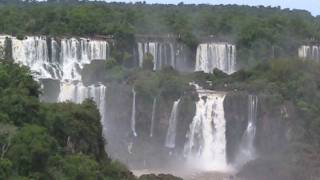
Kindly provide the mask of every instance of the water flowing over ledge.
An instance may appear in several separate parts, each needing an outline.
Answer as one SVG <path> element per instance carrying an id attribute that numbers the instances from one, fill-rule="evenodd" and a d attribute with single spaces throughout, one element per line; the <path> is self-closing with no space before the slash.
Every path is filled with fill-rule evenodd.
<path id="1" fill-rule="evenodd" d="M 314 60 L 318 62 L 320 62 L 320 46 L 314 45 L 310 46 L 312 45 L 304 45 L 300 47 L 298 53 L 299 57 L 305 59 L 309 59 Z"/>

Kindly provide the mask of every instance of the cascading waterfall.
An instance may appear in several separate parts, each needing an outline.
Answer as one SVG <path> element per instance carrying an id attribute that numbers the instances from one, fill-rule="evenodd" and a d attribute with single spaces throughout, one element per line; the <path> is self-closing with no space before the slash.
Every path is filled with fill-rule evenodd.
<path id="1" fill-rule="evenodd" d="M 154 132 L 155 118 L 156 108 L 157 98 L 154 98 L 153 102 L 152 113 L 151 121 L 150 132 L 150 137 L 153 137 Z"/>
<path id="2" fill-rule="evenodd" d="M 131 130 L 133 134 L 136 138 L 137 134 L 136 131 L 136 92 L 134 88 L 132 88 L 133 99 L 132 106 L 131 122 Z"/>
<path id="3" fill-rule="evenodd" d="M 75 38 L 70 38 L 72 39 L 62 39 L 61 42 L 61 50 L 60 57 L 62 62 L 63 72 L 63 80 L 81 80 L 81 68 L 82 70 L 84 64 L 90 64 L 90 61 L 94 59 L 101 60 L 106 60 L 107 54 L 107 42 L 105 41 L 91 40 L 82 38 L 79 40 Z"/>
<path id="4" fill-rule="evenodd" d="M 174 102 L 171 113 L 169 121 L 169 124 L 166 137 L 165 146 L 168 148 L 175 148 L 176 132 L 177 123 L 178 119 L 178 108 L 180 101 L 180 97 L 178 100 Z"/>
<path id="5" fill-rule="evenodd" d="M 233 74 L 236 70 L 236 49 L 235 45 L 230 44 L 226 43 L 203 43 L 198 45 L 196 57 L 196 64 L 195 71 L 203 71 L 207 73 L 212 73 L 214 69 L 215 68 L 216 68 L 228 74 Z"/>
<path id="6" fill-rule="evenodd" d="M 46 37 L 40 37 L 42 36 L 36 37 L 29 36 L 22 40 L 13 37 L 11 38 L 12 42 L 12 57 L 15 62 L 18 63 L 25 65 L 29 67 L 30 67 L 31 71 L 36 72 L 35 77 L 36 78 L 38 79 L 43 78 L 55 79 L 59 77 L 59 71 L 60 71 L 59 67 L 57 63 L 50 63 L 48 53 L 48 48 L 46 40 Z"/>
<path id="7" fill-rule="evenodd" d="M 46 39 L 48 38 L 44 36 L 28 36 L 21 40 L 11 36 L 1 36 L 0 41 L 0 45 L 2 49 L 5 49 L 5 39 L 7 38 L 11 40 L 13 61 L 28 66 L 34 73 L 34 79 L 54 79 L 60 81 L 60 92 L 57 101 L 60 102 L 69 100 L 76 103 L 80 103 L 87 98 L 92 98 L 96 103 L 101 114 L 102 120 L 101 118 L 102 123 L 104 122 L 106 86 L 102 84 L 98 84 L 86 86 L 81 82 L 81 71 L 84 64 L 88 64 L 95 59 L 105 61 L 108 55 L 108 49 L 109 47 L 107 42 L 102 40 L 97 40 L 82 38 L 78 39 L 74 38 L 66 39 L 67 38 L 61 39 L 59 44 L 55 38 Z"/>
<path id="8" fill-rule="evenodd" d="M 246 130 L 244 133 L 239 146 L 239 151 L 236 158 L 235 165 L 237 166 L 241 166 L 248 162 L 256 157 L 256 153 L 254 144 L 256 132 L 257 111 L 258 101 L 258 97 L 253 95 L 249 95 L 248 102 L 248 122 Z"/>
<path id="9" fill-rule="evenodd" d="M 176 68 L 176 60 L 174 47 L 173 43 L 169 42 L 167 43 L 153 42 L 149 42 L 141 43 L 143 42 L 138 42 L 138 50 L 139 66 L 143 68 L 143 60 L 146 53 L 150 53 L 153 57 L 153 61 L 154 65 L 153 70 L 159 70 L 163 67 L 167 65 Z"/>
<path id="10" fill-rule="evenodd" d="M 314 61 L 320 62 L 320 46 L 315 46 L 317 45 L 310 46 L 304 45 L 299 48 L 299 52 L 298 54 L 300 58 L 307 59 L 316 60 Z"/>
<path id="11" fill-rule="evenodd" d="M 71 101 L 77 103 L 82 103 L 85 99 L 90 98 L 92 98 L 96 103 L 101 113 L 102 119 L 104 118 L 105 106 L 105 102 L 106 88 L 103 84 L 99 84 L 95 85 L 85 86 L 80 82 L 62 82 L 61 85 L 60 93 L 58 98 L 58 102 Z"/>
<path id="12" fill-rule="evenodd" d="M 62 80 L 67 81 L 81 80 L 81 74 L 80 74 L 84 64 L 89 64 L 91 60 L 95 59 L 102 60 L 106 60 L 107 56 L 107 50 L 109 47 L 107 42 L 99 40 L 94 40 L 82 38 L 78 39 L 74 38 L 66 39 L 62 39 L 60 43 L 62 47 L 59 47 L 59 43 L 52 37 L 50 46 L 48 46 L 47 38 L 43 36 L 28 36 L 21 40 L 10 36 L 6 36 L 12 40 L 12 57 L 16 63 L 19 63 L 28 66 L 32 71 L 36 73 L 35 77 L 38 79 L 58 79 Z M 49 51 L 51 52 L 51 56 L 49 58 Z"/>
<path id="13" fill-rule="evenodd" d="M 226 159 L 226 121 L 224 115 L 224 108 L 223 104 L 225 96 L 225 93 L 206 90 L 201 89 L 197 87 L 197 91 L 199 96 L 199 100 L 196 104 L 196 113 L 190 126 L 190 130 L 187 135 L 187 139 L 184 150 L 184 153 L 187 159 L 187 161 L 193 164 L 198 161 L 196 169 L 197 168 L 208 170 L 212 170 L 227 171 L 228 167 Z"/>
<path id="14" fill-rule="evenodd" d="M 5 54 L 6 40 L 7 36 L 0 36 L 0 59 L 4 59 L 5 58 Z"/>

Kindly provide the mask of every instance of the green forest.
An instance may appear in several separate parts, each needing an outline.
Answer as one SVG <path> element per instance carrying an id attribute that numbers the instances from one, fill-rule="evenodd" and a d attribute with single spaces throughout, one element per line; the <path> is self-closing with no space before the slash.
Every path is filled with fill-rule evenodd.
<path id="1" fill-rule="evenodd" d="M 4 1 L 0 5 L 0 32 L 19 36 L 30 35 L 75 36 L 111 35 L 119 42 L 127 42 L 116 45 L 125 48 L 125 44 L 130 44 L 136 34 L 143 34 L 156 35 L 171 34 L 176 35 L 177 40 L 181 41 L 194 49 L 202 37 L 212 36 L 225 41 L 231 41 L 237 45 L 238 55 L 238 59 L 245 65 L 255 65 L 258 61 L 265 60 L 276 57 L 282 57 L 295 56 L 297 48 L 304 42 L 312 42 L 320 39 L 320 17 L 314 17 L 308 11 L 283 9 L 279 7 L 257 7 L 230 5 L 219 5 L 215 6 L 203 4 L 197 5 L 189 5 L 181 3 L 177 5 L 166 5 L 158 4 L 150 5 L 143 2 L 139 2 L 134 4 L 76 1 L 58 1 L 41 2 L 31 1 L 27 2 L 15 1 Z"/>

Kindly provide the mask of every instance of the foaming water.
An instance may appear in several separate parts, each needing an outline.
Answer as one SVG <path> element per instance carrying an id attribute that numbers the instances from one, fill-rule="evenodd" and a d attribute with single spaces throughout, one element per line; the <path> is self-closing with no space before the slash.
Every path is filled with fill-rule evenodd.
<path id="1" fill-rule="evenodd" d="M 206 90 L 201 89 L 198 87 L 197 89 L 199 100 L 196 104 L 196 113 L 190 126 L 190 130 L 187 136 L 187 141 L 184 150 L 184 154 L 187 159 L 187 163 L 192 167 L 200 170 L 211 171 L 217 171 L 226 172 L 231 170 L 227 163 L 226 156 L 226 121 L 224 117 L 224 108 L 223 104 L 225 96 L 225 93 Z"/>

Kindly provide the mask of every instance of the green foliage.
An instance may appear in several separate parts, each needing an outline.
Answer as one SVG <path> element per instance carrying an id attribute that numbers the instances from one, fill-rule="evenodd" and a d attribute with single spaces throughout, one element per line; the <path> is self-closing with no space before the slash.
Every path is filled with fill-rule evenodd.
<path id="1" fill-rule="evenodd" d="M 80 154 L 76 154 L 74 155 L 70 155 L 63 157 L 57 156 L 50 159 L 50 167 L 49 172 L 50 176 L 54 179 L 68 179 L 73 180 L 71 179 L 88 180 L 94 180 L 98 179 L 99 175 L 99 164 L 93 159 L 85 155 Z"/>
<path id="2" fill-rule="evenodd" d="M 145 55 L 144 53 L 143 62 L 143 69 L 148 70 L 153 70 L 154 64 L 154 62 L 153 64 L 154 59 L 153 55 L 150 53 L 146 53 Z"/>
<path id="3" fill-rule="evenodd" d="M 110 162 L 104 149 L 105 143 L 102 134 L 102 129 L 100 121 L 100 114 L 93 100 L 86 100 L 81 104 L 74 104 L 70 102 L 48 104 L 39 102 L 39 85 L 32 78 L 31 73 L 26 67 L 17 65 L 5 60 L 0 62 L 0 170 L 0 179 L 73 179 L 136 179 L 124 166 L 122 167 Z"/>
<path id="4" fill-rule="evenodd" d="M 18 131 L 16 136 L 12 139 L 12 145 L 8 152 L 8 157 L 13 163 L 13 167 L 20 175 L 24 175 L 26 176 L 31 175 L 31 172 L 44 172 L 45 170 L 48 157 L 55 151 L 56 147 L 56 143 L 54 138 L 50 136 L 45 128 L 35 125 L 27 125 Z"/>
<path id="5" fill-rule="evenodd" d="M 102 129 L 100 121 L 100 117 L 99 112 L 93 100 L 87 100 L 82 103 L 83 104 L 77 105 L 69 102 L 65 103 L 53 104 L 48 104 L 43 106 L 44 118 L 44 124 L 48 129 L 51 135 L 55 137 L 61 147 L 65 147 L 65 150 L 70 153 L 83 153 L 94 156 L 97 160 L 100 159 L 101 161 L 105 160 L 104 145 L 104 141 L 102 135 Z"/>

